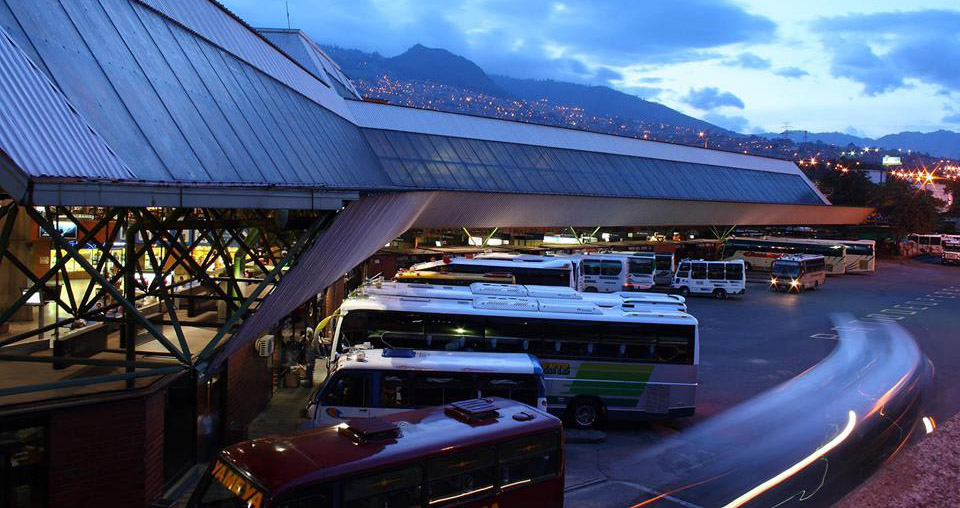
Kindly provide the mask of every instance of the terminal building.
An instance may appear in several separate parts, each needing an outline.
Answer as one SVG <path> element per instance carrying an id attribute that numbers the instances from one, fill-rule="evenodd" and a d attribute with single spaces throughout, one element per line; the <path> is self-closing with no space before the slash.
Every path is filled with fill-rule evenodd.
<path id="1" fill-rule="evenodd" d="M 61 2 L 0 0 L 0 423 L 0 496 L 11 506 L 146 506 L 163 502 L 165 492 L 213 449 L 245 437 L 245 427 L 268 401 L 277 382 L 266 335 L 283 334 L 287 322 L 314 323 L 342 299 L 342 277 L 408 229 L 859 224 L 870 209 L 832 206 L 793 162 L 554 127 L 365 102 L 336 64 L 300 30 L 254 29 L 213 0 L 92 0 Z"/>

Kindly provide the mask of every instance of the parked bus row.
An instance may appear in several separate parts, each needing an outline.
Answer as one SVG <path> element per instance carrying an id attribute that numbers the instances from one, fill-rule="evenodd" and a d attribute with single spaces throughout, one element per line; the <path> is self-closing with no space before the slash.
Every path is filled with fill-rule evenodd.
<path id="1" fill-rule="evenodd" d="M 534 355 L 542 365 L 547 410 L 566 417 L 575 427 L 592 427 L 609 414 L 623 413 L 668 416 L 693 415 L 699 358 L 698 321 L 683 310 L 683 298 L 673 295 L 590 295 L 539 286 L 518 286 L 489 284 L 485 287 L 429 286 L 411 288 L 406 284 L 384 283 L 367 287 L 345 300 L 334 323 L 334 333 L 330 346 L 330 365 L 339 366 L 343 355 L 356 355 L 357 348 Z M 442 371 L 459 393 L 485 393 L 486 377 L 458 378 L 449 369 Z M 367 407 L 367 412 L 384 409 L 382 381 L 384 374 L 361 374 L 372 378 L 368 394 L 365 387 L 362 400 L 378 404 L 376 408 Z M 402 382 L 430 386 L 429 382 L 412 371 Z M 337 413 L 326 408 L 310 411 L 321 418 Z M 390 364 L 418 363 L 392 358 Z M 485 374 L 516 375 L 523 373 L 502 371 Z M 356 366 L 357 359 L 341 361 Z M 432 401 L 448 399 L 435 395 Z"/>

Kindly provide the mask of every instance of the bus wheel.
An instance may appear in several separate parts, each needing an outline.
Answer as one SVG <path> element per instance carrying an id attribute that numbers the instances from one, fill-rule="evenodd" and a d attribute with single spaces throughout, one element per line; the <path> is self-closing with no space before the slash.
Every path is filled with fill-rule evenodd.
<path id="1" fill-rule="evenodd" d="M 690 292 L 689 288 L 685 286 L 682 286 L 679 290 L 679 294 L 685 298 L 689 296 Z"/>
<path id="2" fill-rule="evenodd" d="M 725 289 L 719 288 L 715 290 L 714 289 L 714 294 L 715 298 L 722 300 L 726 299 L 727 297 L 727 293 Z"/>
<path id="3" fill-rule="evenodd" d="M 817 289 L 819 285 L 819 281 L 814 281 L 814 283 L 810 290 L 815 290 Z"/>
<path id="4" fill-rule="evenodd" d="M 597 288 L 593 287 L 588 287 L 584 289 L 584 292 L 591 293 L 596 293 L 598 292 Z"/>
<path id="5" fill-rule="evenodd" d="M 600 421 L 602 416 L 602 409 L 600 404 L 592 399 L 584 397 L 574 400 L 568 410 L 569 420 L 574 427 L 582 429 L 587 429 L 595 427 Z"/>

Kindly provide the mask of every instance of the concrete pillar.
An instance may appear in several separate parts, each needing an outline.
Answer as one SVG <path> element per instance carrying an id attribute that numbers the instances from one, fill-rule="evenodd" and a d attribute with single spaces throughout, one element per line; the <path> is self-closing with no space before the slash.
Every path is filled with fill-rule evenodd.
<path id="1" fill-rule="evenodd" d="M 10 239 L 8 248 L 13 255 L 25 265 L 33 269 L 35 274 L 38 272 L 37 264 L 44 264 L 40 269 L 45 271 L 49 266 L 49 247 L 45 252 L 41 251 L 39 260 L 36 255 L 41 244 L 49 245 L 49 240 L 35 240 L 36 226 L 25 212 L 21 209 L 17 215 Z M 9 260 L 5 259 L 0 263 L 0 309 L 7 309 L 19 299 L 23 290 L 30 286 L 31 282 Z M 10 321 L 29 321 L 33 319 L 33 307 L 23 307 L 14 314 Z M 8 331 L 9 323 L 0 323 L 0 334 Z M 6 220 L 6 216 L 0 223 L 0 229 Z M 45 259 L 46 263 L 39 263 Z"/>

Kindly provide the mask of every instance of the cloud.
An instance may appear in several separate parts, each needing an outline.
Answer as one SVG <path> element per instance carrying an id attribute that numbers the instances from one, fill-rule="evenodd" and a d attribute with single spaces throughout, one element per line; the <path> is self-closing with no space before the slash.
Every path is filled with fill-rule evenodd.
<path id="1" fill-rule="evenodd" d="M 319 42 L 374 51 L 392 56 L 417 43 L 447 49 L 475 61 L 489 72 L 524 77 L 602 81 L 611 79 L 610 74 L 596 69 L 642 64 L 660 64 L 702 60 L 715 57 L 715 49 L 727 45 L 771 41 L 775 35 L 776 25 L 770 19 L 748 12 L 731 0 L 674 0 L 670 2 L 647 2 L 625 3 L 620 0 L 564 0 L 560 2 L 518 2 L 514 0 L 478 0 L 454 2 L 439 0 L 327 0 L 318 8 L 313 0 L 290 0 L 291 22 Z M 227 7 L 255 26 L 287 26 L 284 10 L 279 3 L 259 0 L 223 0 Z M 584 65 L 578 69 L 570 63 L 573 59 Z"/>
<path id="2" fill-rule="evenodd" d="M 815 28 L 820 32 L 824 46 L 831 54 L 831 73 L 837 77 L 844 77 L 862 84 L 866 95 L 877 95 L 910 86 L 912 80 L 936 86 L 942 90 L 960 91 L 960 39 L 957 35 L 957 28 L 960 24 L 960 10 L 924 10 L 919 11 L 860 14 L 820 19 Z"/>
<path id="3" fill-rule="evenodd" d="M 742 133 L 747 132 L 749 126 L 749 122 L 745 117 L 737 115 L 724 115 L 712 112 L 705 114 L 702 120 L 732 131 Z"/>
<path id="4" fill-rule="evenodd" d="M 810 75 L 807 71 L 798 67 L 784 67 L 786 68 L 781 68 L 774 71 L 774 74 L 788 78 L 792 78 L 794 79 L 804 77 Z"/>
<path id="5" fill-rule="evenodd" d="M 738 55 L 736 58 L 725 61 L 724 64 L 730 66 L 742 67 L 749 69 L 766 69 L 770 68 L 772 64 L 770 60 L 750 52 L 745 52 Z"/>
<path id="6" fill-rule="evenodd" d="M 700 110 L 710 110 L 722 107 L 731 107 L 743 109 L 745 106 L 742 100 L 735 95 L 729 92 L 721 92 L 717 87 L 707 87 L 699 89 L 691 89 L 687 95 L 681 100 Z"/>

